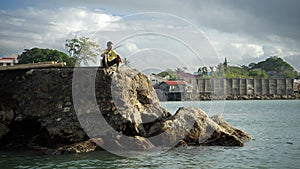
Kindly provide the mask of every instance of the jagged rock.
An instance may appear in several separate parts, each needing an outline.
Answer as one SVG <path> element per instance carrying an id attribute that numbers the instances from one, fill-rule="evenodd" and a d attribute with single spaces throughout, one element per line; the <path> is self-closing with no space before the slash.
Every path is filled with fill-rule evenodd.
<path id="1" fill-rule="evenodd" d="M 101 145 L 103 144 L 103 140 L 100 138 L 93 138 L 82 142 L 76 143 L 55 148 L 55 149 L 38 145 L 31 145 L 31 147 L 30 148 L 35 150 L 41 153 L 41 154 L 52 155 L 72 154 L 75 153 L 85 153 L 94 151 L 99 150 L 101 150 L 100 144 Z"/>
<path id="2" fill-rule="evenodd" d="M 106 81 L 100 80 L 96 81 L 96 92 L 99 93 L 97 101 L 103 115 L 108 123 L 116 130 L 126 135 L 131 136 L 141 136 L 145 137 L 147 135 L 146 131 L 148 126 L 167 117 L 171 116 L 171 114 L 161 107 L 155 91 L 150 82 L 146 76 L 137 71 L 126 68 L 122 68 L 121 71 L 110 76 L 108 76 Z M 108 93 L 104 96 L 103 93 Z"/>
<path id="3" fill-rule="evenodd" d="M 233 127 L 224 120 L 224 118 L 218 115 L 214 115 L 216 116 L 212 116 L 211 119 L 215 122 L 221 127 L 222 127 L 223 131 L 238 138 L 243 143 L 252 139 L 251 136 L 250 136 L 246 133 L 241 130 L 237 129 Z"/>
<path id="4" fill-rule="evenodd" d="M 0 88 L 0 112 L 9 112 L 10 116 L 7 121 L 1 116 L 3 132 L 0 138 L 0 147 L 11 147 L 22 146 L 42 150 L 49 154 L 77 153 L 95 151 L 101 147 L 119 150 L 149 150 L 157 146 L 196 145 L 215 145 L 240 146 L 251 137 L 242 131 L 234 128 L 228 124 L 220 117 L 209 118 L 205 112 L 199 109 L 191 108 L 180 108 L 173 117 L 168 111 L 161 107 L 155 91 L 147 77 L 139 72 L 128 68 L 121 68 L 119 73 L 112 69 L 90 68 L 62 68 L 60 69 L 37 69 L 0 72 L 1 77 Z"/>
<path id="5" fill-rule="evenodd" d="M 162 133 L 158 135 L 160 136 L 152 137 L 149 139 L 157 145 L 169 146 L 184 145 L 207 145 L 230 146 L 243 146 L 243 143 L 251 139 L 252 138 L 242 131 L 234 128 L 224 121 L 223 117 L 216 116 L 209 118 L 205 112 L 199 109 L 191 108 L 180 108 L 173 117 L 168 120 L 158 123 L 157 123 L 150 128 L 149 134 L 156 133 Z"/>

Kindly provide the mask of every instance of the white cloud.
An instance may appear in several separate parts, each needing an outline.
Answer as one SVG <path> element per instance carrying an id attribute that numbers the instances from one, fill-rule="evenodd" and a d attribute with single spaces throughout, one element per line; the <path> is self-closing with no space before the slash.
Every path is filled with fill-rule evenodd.
<path id="1" fill-rule="evenodd" d="M 230 45 L 234 48 L 232 49 L 239 52 L 236 52 L 236 55 L 242 56 L 246 56 L 246 55 L 258 58 L 262 56 L 263 54 L 264 56 L 264 53 L 262 45 L 252 44 L 233 43 Z"/>
<path id="2" fill-rule="evenodd" d="M 289 58 L 289 56 L 299 56 L 300 50 L 297 46 L 298 42 L 289 38 L 277 36 L 268 36 L 261 39 L 245 34 L 237 33 L 236 34 L 232 33 L 225 32 L 221 32 L 215 29 L 206 28 L 205 33 L 211 41 L 211 42 L 216 49 L 221 59 L 226 57 L 229 61 L 231 65 L 247 65 L 253 62 L 257 62 L 262 61 L 271 56 L 278 56 L 284 58 Z M 297 64 L 289 63 L 296 66 L 294 66 L 298 71 L 300 68 Z M 294 61 L 298 58 L 294 57 L 291 59 L 287 59 L 288 62 L 292 60 Z M 300 56 L 299 61 L 300 63 Z"/>
<path id="3" fill-rule="evenodd" d="M 90 11 L 86 9 L 76 8 L 62 8 L 53 10 L 47 9 L 42 10 L 33 8 L 28 8 L 24 9 L 11 11 L 1 11 L 0 20 L 1 18 L 0 31 L 1 42 L 0 51 L 21 52 L 25 48 L 30 48 L 34 46 L 52 48 L 63 50 L 63 46 L 65 41 L 72 32 L 80 31 L 85 34 L 89 34 L 102 28 L 110 22 L 119 18 L 119 17 L 108 14 Z M 7 53 L 0 53 L 2 55 Z"/>
<path id="4" fill-rule="evenodd" d="M 87 3 L 79 0 L 69 1 L 54 0 L 50 2 L 43 2 L 42 8 L 34 7 L 12 10 L 0 10 L 0 55 L 7 55 L 11 53 L 20 53 L 25 48 L 37 47 L 54 48 L 64 51 L 64 40 L 75 34 L 90 36 L 104 48 L 106 40 L 120 41 L 120 37 L 138 32 L 159 32 L 170 36 L 151 39 L 142 36 L 138 39 L 131 37 L 135 42 L 123 39 L 123 43 L 127 43 L 126 55 L 130 51 L 144 50 L 148 45 L 148 48 L 160 48 L 178 54 L 189 66 L 203 64 L 211 65 L 222 61 L 225 56 L 234 64 L 246 64 L 262 60 L 272 55 L 289 58 L 293 61 L 297 60 L 300 52 L 299 25 L 297 2 L 284 2 L 279 0 L 267 1 L 262 2 L 257 0 L 249 1 L 210 1 L 192 0 L 184 3 L 178 0 L 170 0 L 160 1 L 156 0 L 143 2 L 137 1 L 126 1 L 118 0 L 101 2 L 92 0 Z M 129 16 L 137 12 L 151 12 L 156 11 L 158 15 L 143 15 Z M 194 49 L 199 57 L 195 58 L 190 50 L 183 52 L 188 47 Z M 55 4 L 61 8 L 47 8 L 47 3 Z M 194 25 L 204 31 L 205 35 L 194 29 Z M 213 47 L 218 53 L 221 59 L 216 59 Z M 212 46 L 206 40 L 205 34 L 211 40 Z M 116 30 L 120 31 L 116 34 L 111 32 Z M 128 19 L 120 17 L 129 15 Z M 121 53 L 126 49 L 120 48 Z M 151 53 L 158 54 L 159 50 Z M 168 13 L 163 15 L 158 12 Z M 149 51 L 142 54 L 150 54 Z M 111 22 L 121 20 L 121 22 Z"/>

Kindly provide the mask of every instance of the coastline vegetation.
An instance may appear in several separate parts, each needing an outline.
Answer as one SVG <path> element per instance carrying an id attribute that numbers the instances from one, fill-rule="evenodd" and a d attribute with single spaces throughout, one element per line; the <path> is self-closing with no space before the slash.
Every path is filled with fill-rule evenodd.
<path id="1" fill-rule="evenodd" d="M 194 76 L 198 78 L 255 78 L 271 79 L 280 78 L 297 78 L 298 75 L 296 70 L 292 66 L 286 62 L 281 58 L 277 56 L 271 56 L 265 60 L 257 63 L 250 63 L 247 67 L 246 65 L 234 66 L 230 66 L 226 57 L 225 61 L 214 67 L 206 67 L 206 66 L 198 68 L 197 72 L 194 72 Z M 177 68 L 173 70 L 169 68 L 164 71 L 158 74 L 159 76 L 164 77 L 168 76 L 170 80 L 179 79 L 177 73 L 182 73 L 186 69 Z"/>
<path id="2" fill-rule="evenodd" d="M 31 49 L 24 49 L 24 52 L 18 56 L 18 63 L 21 64 L 25 64 L 43 62 L 52 61 L 61 62 L 65 62 L 67 67 L 72 67 L 75 65 L 75 61 L 76 61 L 74 58 L 70 57 L 66 54 L 57 50 L 49 49 L 33 48 Z"/>

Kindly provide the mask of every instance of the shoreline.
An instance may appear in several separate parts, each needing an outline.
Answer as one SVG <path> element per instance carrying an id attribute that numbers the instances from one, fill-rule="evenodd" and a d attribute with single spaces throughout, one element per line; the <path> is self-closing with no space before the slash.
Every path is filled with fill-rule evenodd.
<path id="1" fill-rule="evenodd" d="M 227 95 L 226 97 L 224 96 L 216 96 L 218 97 L 203 95 L 201 96 L 199 96 L 199 101 L 220 100 L 298 100 L 300 99 L 300 95 L 254 95 L 256 96 L 248 95 Z"/>

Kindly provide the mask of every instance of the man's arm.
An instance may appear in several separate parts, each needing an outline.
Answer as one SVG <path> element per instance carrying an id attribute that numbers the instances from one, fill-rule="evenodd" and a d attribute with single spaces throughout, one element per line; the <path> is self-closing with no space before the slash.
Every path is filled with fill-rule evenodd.
<path id="1" fill-rule="evenodd" d="M 103 57 L 109 53 L 109 52 L 106 48 L 104 51 L 100 51 L 102 52 L 101 57 Z"/>

